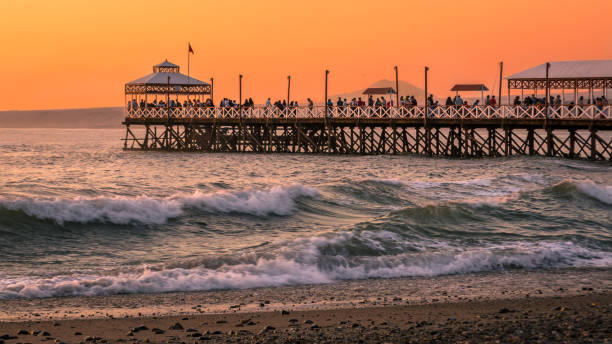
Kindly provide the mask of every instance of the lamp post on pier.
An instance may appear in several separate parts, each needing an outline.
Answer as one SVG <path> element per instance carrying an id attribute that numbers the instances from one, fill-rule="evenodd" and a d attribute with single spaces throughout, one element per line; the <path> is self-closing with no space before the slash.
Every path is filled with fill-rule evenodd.
<path id="1" fill-rule="evenodd" d="M 239 74 L 239 116 L 242 117 L 242 81 L 243 75 L 241 74 Z"/>
<path id="2" fill-rule="evenodd" d="M 289 74 L 287 77 L 288 81 L 287 96 L 287 106 L 289 106 L 290 102 L 290 95 L 291 81 L 291 77 Z"/>
<path id="3" fill-rule="evenodd" d="M 427 66 L 426 65 L 424 69 L 425 83 L 424 90 L 425 94 L 424 107 L 425 111 L 424 112 L 424 122 L 425 126 L 427 122 L 428 110 L 428 73 L 429 67 Z"/>
<path id="4" fill-rule="evenodd" d="M 545 118 L 548 119 L 549 107 L 550 84 L 549 81 L 549 72 L 550 64 L 548 61 L 546 64 L 546 72 L 545 79 L 546 77 L 545 86 Z"/>
<path id="5" fill-rule="evenodd" d="M 323 117 L 327 118 L 328 114 L 328 104 L 327 100 L 328 94 L 328 78 L 329 70 L 325 70 L 325 89 L 324 100 L 325 116 Z"/>
<path id="6" fill-rule="evenodd" d="M 213 108 L 214 106 L 214 100 L 213 96 L 214 88 L 214 78 L 212 77 L 210 78 L 211 84 L 211 88 L 210 97 Z"/>
<path id="7" fill-rule="evenodd" d="M 501 95 L 503 72 L 503 62 L 504 61 L 500 62 L 500 71 L 499 82 L 498 97 L 497 104 L 495 105 L 501 106 Z"/>
<path id="8" fill-rule="evenodd" d="M 398 66 L 394 66 L 395 71 L 395 75 L 396 93 L 396 106 L 398 109 L 400 105 L 399 102 L 399 91 L 398 74 Z"/>

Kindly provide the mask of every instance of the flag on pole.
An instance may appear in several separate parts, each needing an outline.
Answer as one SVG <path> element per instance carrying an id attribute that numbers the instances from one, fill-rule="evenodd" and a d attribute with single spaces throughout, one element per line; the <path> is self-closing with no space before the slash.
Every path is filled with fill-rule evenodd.
<path id="1" fill-rule="evenodd" d="M 193 49 L 192 48 L 190 44 L 190 42 L 188 42 L 188 61 L 187 72 L 188 70 L 187 78 L 187 82 L 189 85 L 190 77 L 190 54 L 195 54 Z"/>

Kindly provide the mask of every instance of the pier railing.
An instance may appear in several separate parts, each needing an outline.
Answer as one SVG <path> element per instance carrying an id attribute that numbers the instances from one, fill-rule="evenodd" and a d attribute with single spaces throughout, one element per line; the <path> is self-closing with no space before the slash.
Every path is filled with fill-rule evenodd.
<path id="1" fill-rule="evenodd" d="M 340 118 L 424 118 L 426 110 L 424 106 L 390 107 L 355 107 L 351 106 L 341 107 L 335 106 L 327 108 L 327 115 L 325 106 L 317 106 L 313 107 L 290 107 L 283 109 L 275 107 L 253 107 L 243 108 L 235 107 L 229 108 L 213 107 L 175 107 L 171 108 L 161 107 L 134 108 L 126 107 L 125 112 L 127 118 L 191 118 L 195 119 L 216 118 Z M 474 106 L 470 107 L 444 106 L 432 106 L 427 109 L 427 118 L 452 119 L 499 119 L 503 118 L 512 119 L 571 119 L 612 120 L 612 106 L 608 105 L 602 106 L 595 105 L 581 106 L 551 106 L 547 107 L 533 106 Z"/>

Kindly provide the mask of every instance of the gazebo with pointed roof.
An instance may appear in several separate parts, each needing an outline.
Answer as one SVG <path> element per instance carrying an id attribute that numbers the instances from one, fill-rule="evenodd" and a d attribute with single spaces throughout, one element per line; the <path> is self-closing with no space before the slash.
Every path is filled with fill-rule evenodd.
<path id="1" fill-rule="evenodd" d="M 212 105 L 212 85 L 187 75 L 180 73 L 180 66 L 166 60 L 153 66 L 153 73 L 147 75 L 132 81 L 125 84 L 125 108 L 129 114 L 140 112 L 148 113 L 150 111 L 157 111 L 161 108 L 169 108 L 171 103 L 175 106 L 181 106 L 181 102 L 186 102 L 189 104 L 203 104 L 204 96 L 210 96 L 209 101 Z"/>
<path id="2" fill-rule="evenodd" d="M 126 95 L 131 94 L 153 94 L 188 95 L 209 95 L 211 92 L 211 85 L 197 79 L 180 73 L 180 67 L 166 60 L 165 61 L 153 66 L 153 73 L 147 75 L 127 83 L 125 86 L 125 91 Z"/>

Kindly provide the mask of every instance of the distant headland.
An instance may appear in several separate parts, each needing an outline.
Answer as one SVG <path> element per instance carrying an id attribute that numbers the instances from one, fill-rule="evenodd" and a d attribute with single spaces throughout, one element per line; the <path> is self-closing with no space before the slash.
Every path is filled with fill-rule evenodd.
<path id="1" fill-rule="evenodd" d="M 19 110 L 0 111 L 0 128 L 93 128 L 97 129 L 112 128 L 121 128 L 121 122 L 123 118 L 123 107 L 104 107 L 102 108 L 64 109 L 17 111 Z"/>

